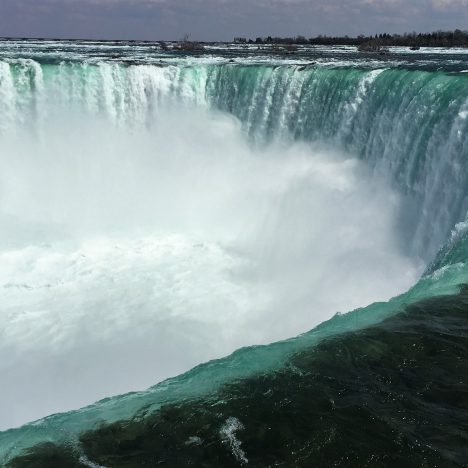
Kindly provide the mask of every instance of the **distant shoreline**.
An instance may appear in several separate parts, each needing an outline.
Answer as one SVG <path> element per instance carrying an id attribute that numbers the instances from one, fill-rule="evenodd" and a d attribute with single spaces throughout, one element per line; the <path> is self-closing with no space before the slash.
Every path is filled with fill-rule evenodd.
<path id="1" fill-rule="evenodd" d="M 195 41 L 199 44 L 221 44 L 258 45 L 303 46 L 308 45 L 349 46 L 355 46 L 364 50 L 369 50 L 387 47 L 407 47 L 417 49 L 422 47 L 431 48 L 468 48 L 468 31 L 457 30 L 451 31 L 439 31 L 428 33 L 389 34 L 385 33 L 366 36 L 362 35 L 356 37 L 342 36 L 332 36 L 320 35 L 316 37 L 307 38 L 303 36 L 289 37 L 258 37 L 254 39 L 239 37 L 231 41 Z M 186 38 L 179 41 L 175 40 L 151 40 L 129 39 L 107 39 L 39 37 L 0 37 L 1 41 L 41 41 L 64 42 L 96 42 L 125 44 L 184 43 L 193 43 Z"/>

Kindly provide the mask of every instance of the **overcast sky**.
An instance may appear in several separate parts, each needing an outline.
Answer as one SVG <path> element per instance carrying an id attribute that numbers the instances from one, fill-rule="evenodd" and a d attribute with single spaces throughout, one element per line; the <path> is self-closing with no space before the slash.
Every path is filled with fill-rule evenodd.
<path id="1" fill-rule="evenodd" d="M 272 35 L 287 36 L 296 35 L 315 36 L 319 34 L 338 35 L 353 35 L 373 33 L 415 31 L 422 32 L 443 29 L 468 29 L 468 0 L 0 0 L 0 36 L 114 39 L 181 39 L 186 33 L 196 40 L 230 40 L 235 36 L 253 37 Z"/>

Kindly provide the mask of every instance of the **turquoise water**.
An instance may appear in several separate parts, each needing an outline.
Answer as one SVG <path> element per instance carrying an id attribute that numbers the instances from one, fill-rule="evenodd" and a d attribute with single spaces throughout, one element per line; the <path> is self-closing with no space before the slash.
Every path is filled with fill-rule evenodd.
<path id="1" fill-rule="evenodd" d="M 466 193 L 467 173 L 464 157 L 467 153 L 468 74 L 463 71 L 448 73 L 439 69 L 431 71 L 393 67 L 381 62 L 381 68 L 363 69 L 358 61 L 355 66 L 280 65 L 241 63 L 191 63 L 127 66 L 117 63 L 62 62 L 58 64 L 43 64 L 30 60 L 13 59 L 1 64 L 0 74 L 2 83 L 0 128 L 35 128 L 37 132 L 48 120 L 75 108 L 87 116 L 103 115 L 122 128 L 156 125 L 169 105 L 192 105 L 224 111 L 236 116 L 252 140 L 261 146 L 274 141 L 310 141 L 337 147 L 361 159 L 376 172 L 391 179 L 408 204 L 405 214 L 407 241 L 410 251 L 429 261 L 448 236 L 455 223 L 463 218 L 468 209 Z"/>
<path id="2" fill-rule="evenodd" d="M 402 208 L 396 221 L 400 234 L 398 241 L 403 252 L 413 258 L 421 259 L 428 267 L 417 283 L 406 292 L 387 302 L 378 302 L 346 314 L 337 315 L 310 331 L 291 339 L 264 346 L 246 347 L 225 358 L 203 364 L 178 377 L 167 380 L 146 391 L 110 398 L 79 410 L 48 417 L 32 424 L 0 433 L 0 460 L 4 463 L 33 445 L 45 442 L 67 443 L 78 446 L 79 435 L 101 423 L 130 419 L 143 408 L 150 413 L 163 405 L 213 394 L 226 383 L 279 369 L 296 353 L 309 348 L 332 336 L 374 325 L 421 300 L 444 295 L 455 295 L 468 278 L 466 226 L 463 222 L 468 210 L 468 79 L 466 54 L 422 54 L 412 57 L 409 52 L 393 51 L 390 58 L 361 58 L 353 50 L 301 51 L 297 59 L 273 57 L 253 51 L 213 50 L 200 57 L 179 56 L 142 45 L 135 49 L 132 45 L 3 43 L 0 58 L 0 136 L 31 133 L 39 139 L 50 138 L 49 128 L 71 113 L 81 119 L 100 119 L 115 128 L 137 132 L 142 128 L 153 132 L 171 109 L 218 111 L 234 116 L 250 147 L 261 151 L 273 144 L 286 146 L 301 142 L 322 150 L 343 152 L 363 162 L 372 179 L 383 180 L 401 198 Z M 347 264 L 336 267 L 352 268 Z"/>

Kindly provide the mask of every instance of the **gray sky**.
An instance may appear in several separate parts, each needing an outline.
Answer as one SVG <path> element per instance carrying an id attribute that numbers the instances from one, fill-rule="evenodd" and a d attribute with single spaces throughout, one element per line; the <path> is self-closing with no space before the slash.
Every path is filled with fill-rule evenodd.
<path id="1" fill-rule="evenodd" d="M 429 31 L 440 29 L 468 29 L 468 0 L 0 0 L 0 36 L 114 39 L 181 39 L 186 32 L 195 40 L 230 40 L 235 36 L 253 37 L 271 35 L 288 36 L 301 34 L 308 37 L 320 34 L 337 35 L 353 35 L 384 32 Z"/>

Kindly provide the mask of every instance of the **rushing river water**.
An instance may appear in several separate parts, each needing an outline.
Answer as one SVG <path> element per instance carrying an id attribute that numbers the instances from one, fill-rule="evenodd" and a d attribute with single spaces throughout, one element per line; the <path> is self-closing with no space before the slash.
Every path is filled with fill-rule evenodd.
<path id="1" fill-rule="evenodd" d="M 431 304 L 439 295 L 464 305 L 457 287 L 467 281 L 465 223 L 468 201 L 468 50 L 392 49 L 387 56 L 358 54 L 353 47 L 302 47 L 287 57 L 274 49 L 214 44 L 193 55 L 151 43 L 0 41 L 0 415 L 0 459 L 5 463 L 35 444 L 66 441 L 84 465 L 91 454 L 111 460 L 88 446 L 82 433 L 95 429 L 99 422 L 113 423 L 131 418 L 143 408 L 149 413 L 176 402 L 223 395 L 229 385 L 285 369 L 328 337 L 357 331 L 395 316 L 411 304 Z M 233 414 L 219 434 L 238 464 L 248 459 L 234 435 L 244 426 Z M 98 399 L 143 389 L 209 361 L 187 373 L 145 391 L 112 398 L 78 411 Z M 70 411 L 18 429 L 6 430 L 54 413 Z M 294 377 L 285 373 L 277 388 L 278 395 Z M 293 463 L 276 454 L 270 462 Z M 249 345 L 226 359 L 212 361 Z M 139 467 L 149 459 L 132 460 Z M 447 459 L 456 464 L 459 455 Z"/>

